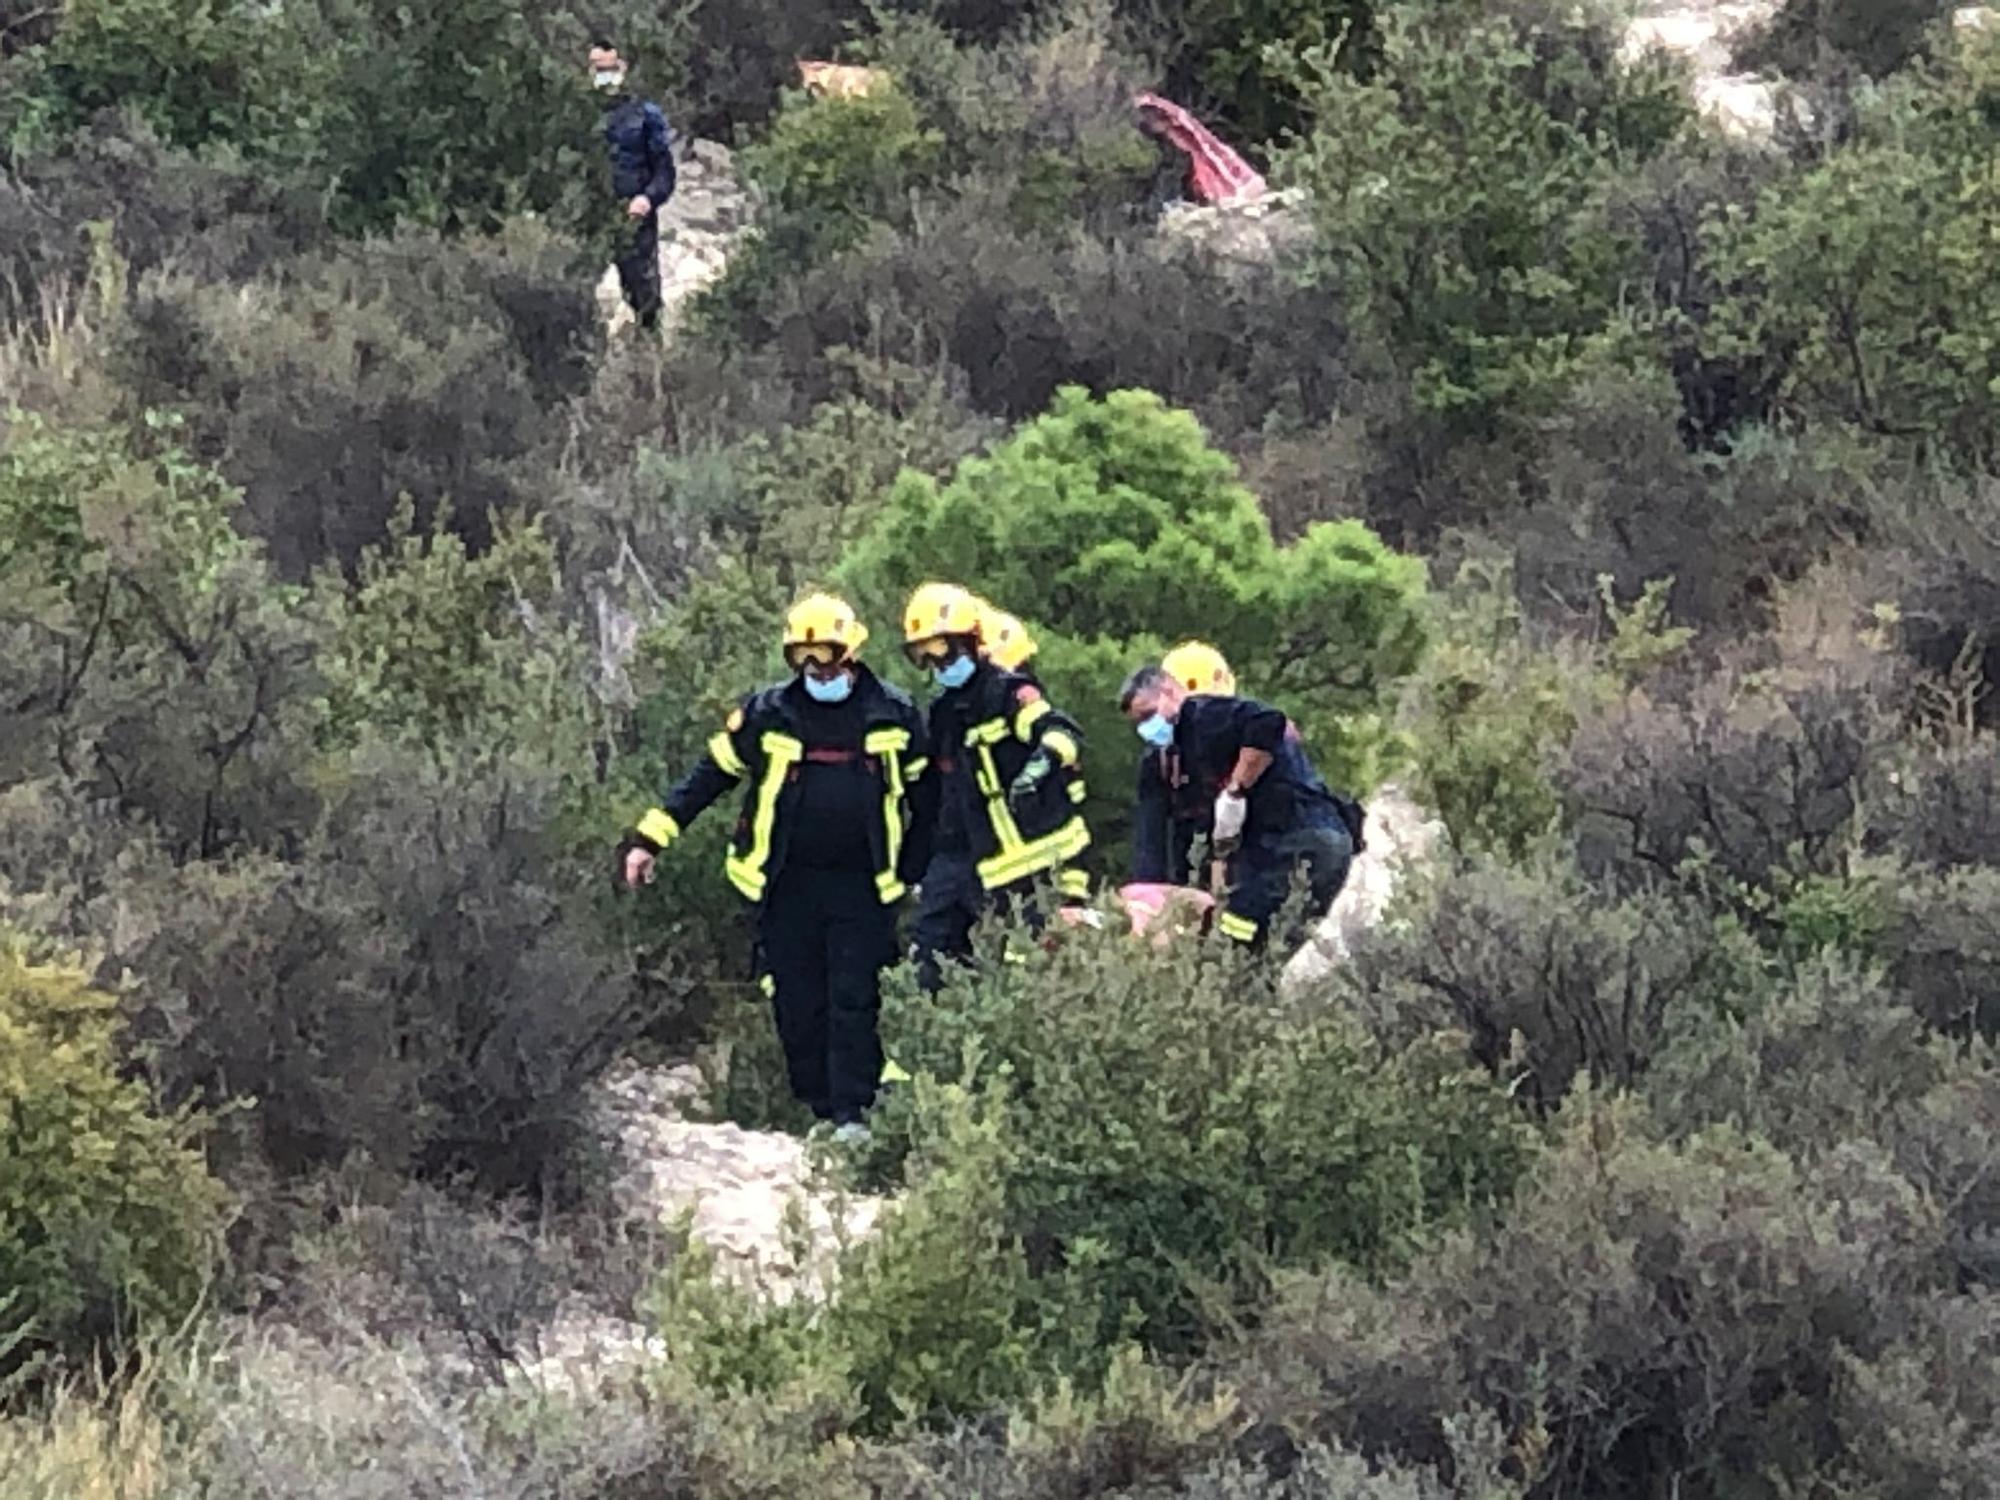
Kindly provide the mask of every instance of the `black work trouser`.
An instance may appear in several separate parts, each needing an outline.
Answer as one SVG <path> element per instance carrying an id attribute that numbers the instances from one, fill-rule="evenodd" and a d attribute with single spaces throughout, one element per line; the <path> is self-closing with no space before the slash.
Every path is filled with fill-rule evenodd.
<path id="1" fill-rule="evenodd" d="M 1305 917 L 1314 921 L 1327 915 L 1345 883 L 1355 855 L 1352 840 L 1344 824 L 1335 822 L 1302 826 L 1238 854 L 1231 871 L 1231 890 L 1218 923 L 1225 934 L 1240 941 L 1262 945 L 1271 935 L 1271 925 L 1290 894 L 1294 872 L 1303 867 L 1309 887 Z M 1285 934 L 1288 942 L 1304 934 Z"/>
<path id="2" fill-rule="evenodd" d="M 1017 914 L 1038 934 L 1046 923 L 1035 880 L 1025 879 L 990 893 L 983 885 L 973 855 L 956 852 L 935 854 L 923 875 L 911 947 L 921 989 L 933 995 L 942 985 L 944 960 L 967 961 L 972 952 L 971 932 L 978 920 L 990 911 L 1004 915 Z"/>
<path id="3" fill-rule="evenodd" d="M 624 299 L 635 315 L 640 326 L 649 329 L 656 327 L 662 299 L 659 261 L 659 215 L 655 211 L 636 222 L 629 248 L 615 261 Z"/>
<path id="4" fill-rule="evenodd" d="M 884 1061 L 879 1037 L 880 974 L 897 956 L 895 910 L 882 902 L 873 873 L 786 868 L 775 879 L 758 917 L 762 965 L 772 981 L 774 1014 L 794 1094 L 821 1118 L 845 1122 L 858 1119 L 873 1101 Z"/>

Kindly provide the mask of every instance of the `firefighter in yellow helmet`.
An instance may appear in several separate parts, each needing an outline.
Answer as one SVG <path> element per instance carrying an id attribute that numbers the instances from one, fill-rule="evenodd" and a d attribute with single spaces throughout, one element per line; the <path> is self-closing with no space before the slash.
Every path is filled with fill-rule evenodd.
<path id="1" fill-rule="evenodd" d="M 1190 639 L 1174 647 L 1165 654 L 1160 663 L 1162 670 L 1181 684 L 1187 693 L 1229 697 L 1236 694 L 1236 677 L 1221 651 L 1205 642 Z"/>
<path id="2" fill-rule="evenodd" d="M 656 859 L 696 817 L 735 786 L 744 788 L 743 811 L 725 858 L 725 877 L 755 909 L 761 970 L 769 982 L 792 1090 L 821 1119 L 857 1134 L 884 1067 L 877 1027 L 880 971 L 897 957 L 895 905 L 906 891 L 910 788 L 922 782 L 927 762 L 925 721 L 908 695 L 879 679 L 858 657 L 868 633 L 845 600 L 817 592 L 793 606 L 781 639 L 789 678 L 750 694 L 728 717 L 693 770 L 639 824 L 621 851 L 621 874 L 632 887 L 651 880 Z"/>
<path id="3" fill-rule="evenodd" d="M 1037 683 L 983 654 L 991 607 L 958 585 L 933 582 L 916 589 L 904 612 L 905 650 L 915 664 L 928 671 L 939 689 L 927 716 L 934 771 L 920 790 L 924 863 L 914 941 L 920 982 L 931 991 L 941 982 L 940 959 L 969 954 L 971 927 L 990 906 L 1016 910 L 1033 924 L 1043 915 L 1031 896 L 1038 884 L 1052 886 L 1060 898 L 1079 899 L 1088 894 L 1083 871 L 1066 868 L 1087 848 L 1090 836 L 1079 810 L 1085 794 L 1079 768 L 1083 737 L 1073 720 L 1052 706 Z"/>
<path id="4" fill-rule="evenodd" d="M 984 600 L 980 600 L 981 649 L 986 659 L 1003 670 L 1034 680 L 1026 665 L 1039 649 L 1024 623 L 1017 617 Z"/>
<path id="5" fill-rule="evenodd" d="M 1178 752 L 1170 745 L 1144 748 L 1139 759 L 1133 845 L 1132 879 L 1135 883 L 1186 885 L 1193 880 L 1193 844 L 1209 822 L 1212 795 L 1187 782 Z M 1160 660 L 1159 669 L 1185 693 L 1234 697 L 1237 680 L 1220 650 L 1205 642 L 1190 639 L 1175 646 Z"/>

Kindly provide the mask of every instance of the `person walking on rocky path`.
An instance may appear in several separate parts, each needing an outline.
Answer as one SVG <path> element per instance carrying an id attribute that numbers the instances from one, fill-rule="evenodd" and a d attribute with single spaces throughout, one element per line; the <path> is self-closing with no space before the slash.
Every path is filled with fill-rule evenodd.
<path id="1" fill-rule="evenodd" d="M 603 133 L 611 165 L 612 188 L 633 223 L 631 242 L 616 263 L 623 295 L 642 329 L 657 328 L 661 305 L 659 254 L 659 212 L 674 192 L 676 177 L 671 128 L 660 106 L 637 96 L 628 88 L 628 67 L 615 45 L 601 38 L 588 53 L 593 85 L 604 96 Z"/>
<path id="2" fill-rule="evenodd" d="M 868 633 L 844 599 L 817 593 L 793 606 L 781 642 L 791 678 L 751 694 L 729 716 L 698 763 L 619 847 L 619 875 L 633 889 L 653 878 L 655 861 L 705 809 L 739 784 L 746 789 L 742 811 L 725 858 L 725 877 L 756 910 L 760 965 L 771 998 L 793 1093 L 843 1139 L 861 1134 L 885 1067 L 878 1030 L 880 974 L 897 959 L 896 906 L 906 892 L 910 789 L 925 779 L 927 760 L 925 721 L 909 695 L 877 678 L 858 658 Z"/>

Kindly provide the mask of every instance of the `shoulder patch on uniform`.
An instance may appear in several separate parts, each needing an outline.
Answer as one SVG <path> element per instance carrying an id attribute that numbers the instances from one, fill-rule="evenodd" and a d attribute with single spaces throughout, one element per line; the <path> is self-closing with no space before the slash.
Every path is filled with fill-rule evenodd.
<path id="1" fill-rule="evenodd" d="M 742 708 L 738 707 L 730 712 L 725 721 L 725 731 L 732 734 L 740 730 L 745 722 L 745 716 Z"/>
<path id="2" fill-rule="evenodd" d="M 1039 689 L 1032 684 L 1024 683 L 1017 688 L 1015 694 L 1015 701 L 1023 705 L 1040 700 L 1042 695 Z"/>

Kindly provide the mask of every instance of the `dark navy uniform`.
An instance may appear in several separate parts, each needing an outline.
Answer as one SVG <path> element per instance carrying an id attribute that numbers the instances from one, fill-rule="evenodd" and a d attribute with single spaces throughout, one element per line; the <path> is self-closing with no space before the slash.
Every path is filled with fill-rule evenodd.
<path id="1" fill-rule="evenodd" d="M 759 946 L 794 1093 L 824 1119 L 853 1120 L 872 1102 L 883 1063 L 878 1031 L 880 972 L 896 959 L 895 904 L 907 890 L 909 792 L 926 771 L 926 726 L 911 699 L 857 664 L 854 690 L 843 704 L 813 701 L 797 679 L 755 693 L 733 713 L 692 772 L 639 825 L 640 839 L 658 849 L 733 786 L 747 791 L 725 863 L 726 878 L 757 908 Z"/>
<path id="2" fill-rule="evenodd" d="M 1190 883 L 1193 839 L 1211 828 L 1213 805 L 1246 748 L 1270 754 L 1272 762 L 1248 793 L 1244 829 L 1229 869 L 1230 892 L 1216 925 L 1227 936 L 1244 943 L 1260 943 L 1288 895 L 1294 871 L 1303 866 L 1309 883 L 1311 915 L 1324 916 L 1343 886 L 1356 849 L 1351 821 L 1358 823 L 1359 807 L 1332 793 L 1310 761 L 1296 729 L 1281 711 L 1249 698 L 1196 695 L 1182 700 L 1172 746 L 1143 755 L 1139 771 L 1133 871 L 1135 881 Z"/>
<path id="3" fill-rule="evenodd" d="M 634 223 L 631 242 L 616 261 L 622 292 L 642 328 L 655 327 L 661 303 L 659 260 L 659 212 L 674 192 L 677 173 L 672 151 L 672 134 L 664 114 L 657 105 L 622 92 L 606 104 L 602 128 L 611 165 L 612 189 L 622 206 L 636 196 L 647 196 L 654 210 Z"/>
<path id="4" fill-rule="evenodd" d="M 1083 872 L 1066 868 L 1090 844 L 1089 832 L 1079 810 L 1086 794 L 1079 767 L 1083 737 L 1074 722 L 1054 708 L 1033 680 L 982 660 L 964 686 L 940 692 L 928 712 L 932 768 L 922 787 L 923 873 L 913 947 L 923 985 L 933 991 L 940 981 L 939 959 L 969 954 L 971 927 L 990 906 L 1010 910 L 1041 880 L 1048 880 L 1064 898 L 1079 899 L 1088 893 Z M 1025 806 L 1013 806 L 1008 791 L 1032 756 L 1045 752 L 1056 764 Z"/>

